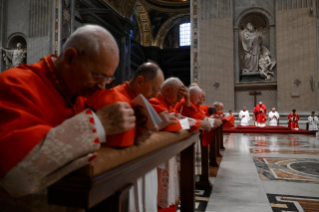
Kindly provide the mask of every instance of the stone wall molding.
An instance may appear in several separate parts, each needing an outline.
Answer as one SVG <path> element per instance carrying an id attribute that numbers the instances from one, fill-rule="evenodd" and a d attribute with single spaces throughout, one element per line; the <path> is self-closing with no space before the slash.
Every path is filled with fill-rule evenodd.
<path id="1" fill-rule="evenodd" d="M 27 42 L 25 43 L 28 44 L 28 38 L 24 33 L 18 32 L 14 32 L 16 33 L 13 33 L 9 36 L 8 37 L 6 41 L 6 47 L 9 47 L 9 45 L 13 38 L 20 37 L 25 38 L 23 39 Z"/>
<path id="2" fill-rule="evenodd" d="M 259 13 L 265 16 L 268 20 L 268 26 L 274 26 L 275 24 L 275 19 L 268 10 L 261 8 L 257 7 L 254 7 L 250 8 L 241 12 L 235 20 L 234 23 L 234 29 L 240 29 L 240 24 L 243 18 L 250 13 L 254 13 L 257 14 Z"/>

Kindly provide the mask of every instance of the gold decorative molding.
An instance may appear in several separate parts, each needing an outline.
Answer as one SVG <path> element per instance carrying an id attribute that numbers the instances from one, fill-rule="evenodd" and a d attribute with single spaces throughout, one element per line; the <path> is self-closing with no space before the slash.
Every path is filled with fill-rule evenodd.
<path id="1" fill-rule="evenodd" d="M 134 15 L 137 17 L 138 21 L 139 28 L 141 41 L 141 45 L 146 46 L 151 46 L 153 42 L 152 28 L 148 12 L 144 4 L 143 5 L 140 1 L 136 1 L 133 11 Z"/>

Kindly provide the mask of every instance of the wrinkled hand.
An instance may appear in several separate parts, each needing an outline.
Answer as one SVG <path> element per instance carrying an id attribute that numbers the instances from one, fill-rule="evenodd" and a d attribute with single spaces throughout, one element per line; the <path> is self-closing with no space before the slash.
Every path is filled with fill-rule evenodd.
<path id="1" fill-rule="evenodd" d="M 241 117 L 245 117 L 245 115 L 244 115 Z"/>
<path id="2" fill-rule="evenodd" d="M 222 120 L 218 119 L 215 119 L 214 122 L 214 126 L 219 127 L 221 124 L 222 126 Z"/>
<path id="3" fill-rule="evenodd" d="M 127 131 L 135 127 L 135 123 L 136 117 L 134 116 L 134 112 L 133 110 L 128 103 L 122 102 L 117 102 L 117 103 L 104 107 L 100 109 L 96 112 L 96 114 L 100 120 L 105 130 L 106 135 L 110 135 L 119 133 Z"/>
<path id="4" fill-rule="evenodd" d="M 209 122 L 207 121 L 201 121 L 201 128 L 207 131 L 210 131 L 211 130 L 211 126 Z M 215 120 L 216 122 L 216 119 Z"/>
<path id="5" fill-rule="evenodd" d="M 137 126 L 135 140 L 136 144 L 139 144 L 144 142 L 149 139 L 152 134 L 156 131 L 158 130 L 156 129 L 152 131 L 153 130 L 149 130 L 144 126 Z"/>
<path id="6" fill-rule="evenodd" d="M 184 98 L 188 98 L 189 96 L 189 92 L 187 87 L 186 86 L 182 86 L 179 91 L 182 96 L 183 94 Z"/>
<path id="7" fill-rule="evenodd" d="M 162 129 L 166 127 L 171 124 L 177 123 L 175 116 L 176 115 L 172 113 L 171 115 L 168 111 L 164 111 L 159 114 L 159 115 L 162 120 L 162 121 L 159 125 L 159 129 Z"/>

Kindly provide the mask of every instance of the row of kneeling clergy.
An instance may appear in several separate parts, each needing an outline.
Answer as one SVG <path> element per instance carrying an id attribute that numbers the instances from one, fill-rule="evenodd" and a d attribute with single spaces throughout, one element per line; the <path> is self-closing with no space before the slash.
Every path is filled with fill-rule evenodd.
<path id="1" fill-rule="evenodd" d="M 205 100 L 204 92 L 195 84 L 187 88 L 180 79 L 172 77 L 165 80 L 163 73 L 159 66 L 152 62 L 147 62 L 141 65 L 135 72 L 131 80 L 110 89 L 105 89 L 106 85 L 110 83 L 115 79 L 113 75 L 119 63 L 119 50 L 113 36 L 104 28 L 94 25 L 87 25 L 77 29 L 66 41 L 59 56 L 51 55 L 44 57 L 36 64 L 16 66 L 0 74 L 0 189 L 9 197 L 30 195 L 43 191 L 50 185 L 57 181 L 67 174 L 91 162 L 97 157 L 96 152 L 101 145 L 124 148 L 139 142 L 145 142 L 153 132 L 161 130 L 168 131 L 177 131 L 185 128 L 195 132 L 203 129 L 202 139 L 206 146 L 211 140 L 213 128 L 221 125 L 221 119 L 211 117 L 206 107 L 202 105 Z M 173 158 L 146 175 L 131 190 L 129 208 L 133 211 L 143 211 L 143 207 L 150 211 L 156 211 L 160 209 L 176 209 L 176 204 L 179 197 L 178 180 L 177 160 Z M 140 104 L 133 104 L 141 95 L 146 107 L 153 106 L 145 112 L 155 111 L 159 118 L 155 125 L 149 124 L 148 117 Z M 1 203 L 12 205 L 2 207 L 13 208 L 18 206 L 14 202 L 5 200 Z M 163 185 L 159 183 L 160 179 L 169 177 L 168 184 Z M 196 145 L 196 151 L 200 153 L 200 145 Z M 29 201 L 25 207 L 34 203 Z M 147 183 L 146 187 L 142 186 L 143 182 Z M 5 194 L 0 196 L 5 199 Z"/>

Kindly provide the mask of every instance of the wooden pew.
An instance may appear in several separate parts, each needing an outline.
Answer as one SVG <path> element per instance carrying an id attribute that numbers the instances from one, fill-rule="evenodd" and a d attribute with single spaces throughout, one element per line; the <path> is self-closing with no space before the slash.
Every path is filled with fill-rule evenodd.
<path id="1" fill-rule="evenodd" d="M 209 180 L 209 166 L 215 167 L 219 167 L 217 160 L 219 149 L 217 148 L 219 148 L 218 144 L 222 142 L 219 140 L 223 139 L 223 134 L 222 130 L 224 129 L 221 126 L 214 129 L 214 138 L 211 139 L 213 140 L 209 146 L 206 146 L 201 145 L 202 150 L 201 148 L 202 155 L 201 159 L 202 169 L 202 174 L 199 181 L 196 185 L 199 187 L 205 188 L 212 187 L 212 186 Z M 210 146 L 210 155 L 209 152 L 209 148 Z M 210 162 L 207 161 L 211 160 L 210 161 Z"/>
<path id="2" fill-rule="evenodd" d="M 215 131 L 214 137 L 214 141 L 210 144 L 210 161 L 209 165 L 213 167 L 219 167 L 218 163 L 217 162 L 217 155 L 218 157 L 217 150 L 219 153 L 219 145 L 218 145 L 220 137 L 219 135 L 220 131 L 219 131 L 218 127 L 214 129 Z"/>
<path id="3" fill-rule="evenodd" d="M 226 150 L 225 149 L 223 139 L 223 125 L 221 125 L 219 130 L 220 130 L 219 134 L 220 138 L 219 140 L 220 144 L 220 149 Z"/>
<path id="4" fill-rule="evenodd" d="M 186 131 L 181 131 L 176 133 L 164 132 L 158 132 L 151 136 L 151 138 L 144 143 L 123 149 L 117 149 L 106 147 L 102 147 L 98 152 L 98 157 L 89 165 L 65 177 L 48 188 L 48 203 L 51 204 L 84 209 L 88 212 L 105 211 L 122 211 L 120 212 L 128 211 L 128 191 L 133 185 L 134 181 L 162 163 L 181 152 L 181 172 L 180 176 L 181 198 L 181 211 L 195 211 L 195 158 L 194 145 L 200 134 L 192 134 Z"/>
<path id="5" fill-rule="evenodd" d="M 196 186 L 202 188 L 211 188 L 212 186 L 209 180 L 209 146 L 203 146 L 201 141 L 201 159 L 202 173 L 200 176 L 199 182 L 196 183 Z M 214 141 L 211 142 L 214 143 Z M 214 139 L 213 137 L 212 140 Z"/>

